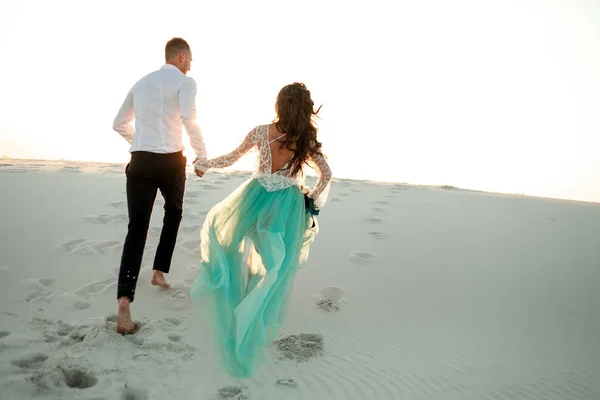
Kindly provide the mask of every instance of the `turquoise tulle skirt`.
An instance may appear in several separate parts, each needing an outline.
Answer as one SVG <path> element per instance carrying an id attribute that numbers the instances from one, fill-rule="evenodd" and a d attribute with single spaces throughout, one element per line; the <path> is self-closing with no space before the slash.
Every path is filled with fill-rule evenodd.
<path id="1" fill-rule="evenodd" d="M 305 211 L 304 197 L 297 185 L 273 192 L 267 192 L 255 178 L 243 184 L 223 201 L 212 208 L 207 215 L 201 233 L 201 250 L 202 264 L 191 290 L 192 301 L 201 314 L 202 322 L 211 324 L 217 349 L 217 357 L 226 371 L 236 377 L 250 377 L 269 359 L 265 350 L 276 337 L 280 328 L 284 322 L 294 279 L 298 268 L 307 259 L 309 247 L 318 231 L 317 221 Z"/>

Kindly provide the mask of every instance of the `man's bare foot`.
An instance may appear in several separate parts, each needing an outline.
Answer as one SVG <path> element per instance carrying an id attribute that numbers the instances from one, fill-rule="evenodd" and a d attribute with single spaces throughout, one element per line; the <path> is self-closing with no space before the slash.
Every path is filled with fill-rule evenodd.
<path id="1" fill-rule="evenodd" d="M 117 316 L 117 332 L 120 334 L 129 334 L 133 333 L 135 328 L 131 318 L 130 309 L 130 302 L 127 297 L 123 297 L 119 299 L 118 313 Z"/>
<path id="2" fill-rule="evenodd" d="M 164 276 L 163 272 L 158 271 L 154 270 L 151 282 L 152 285 L 161 287 L 167 289 L 171 287 L 171 286 L 166 280 Z"/>

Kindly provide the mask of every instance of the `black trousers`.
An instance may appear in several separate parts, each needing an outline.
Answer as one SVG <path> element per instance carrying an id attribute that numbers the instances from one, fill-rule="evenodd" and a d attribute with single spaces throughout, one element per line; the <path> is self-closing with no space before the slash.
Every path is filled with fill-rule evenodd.
<path id="1" fill-rule="evenodd" d="M 164 216 L 162 230 L 154 260 L 153 269 L 167 273 L 169 272 L 183 211 L 183 202 L 186 180 L 186 159 L 181 152 L 168 154 L 162 154 L 138 151 L 132 152 L 130 162 L 126 168 L 126 182 L 127 202 L 129 218 L 128 230 L 124 245 L 121 261 L 118 281 L 117 298 L 128 297 L 130 301 L 134 300 L 135 291 L 140 269 L 152 212 L 158 189 L 164 198 Z"/>

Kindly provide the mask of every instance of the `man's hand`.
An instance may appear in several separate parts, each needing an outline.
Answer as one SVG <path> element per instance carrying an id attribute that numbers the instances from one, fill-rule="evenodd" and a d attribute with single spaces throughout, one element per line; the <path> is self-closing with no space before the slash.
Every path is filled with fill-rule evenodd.
<path id="1" fill-rule="evenodd" d="M 195 168 L 194 167 L 194 171 L 197 176 L 202 177 L 205 173 Z M 200 159 L 197 157 L 193 160 L 192 165 L 193 165 Z"/>

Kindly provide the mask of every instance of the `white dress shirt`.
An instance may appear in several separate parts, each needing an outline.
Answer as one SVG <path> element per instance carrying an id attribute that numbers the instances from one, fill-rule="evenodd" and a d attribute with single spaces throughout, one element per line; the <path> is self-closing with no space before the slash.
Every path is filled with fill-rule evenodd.
<path id="1" fill-rule="evenodd" d="M 113 129 L 126 139 L 131 145 L 129 152 L 138 151 L 144 151 L 163 154 L 183 151 L 182 131 L 184 126 L 189 137 L 191 145 L 198 159 L 206 159 L 206 148 L 200 128 L 196 121 L 196 103 L 197 85 L 193 78 L 187 76 L 173 65 L 165 64 L 158 70 L 147 75 L 138 81 L 131 89 L 125 99 L 113 123 Z M 135 128 L 130 122 L 135 119 Z"/>

